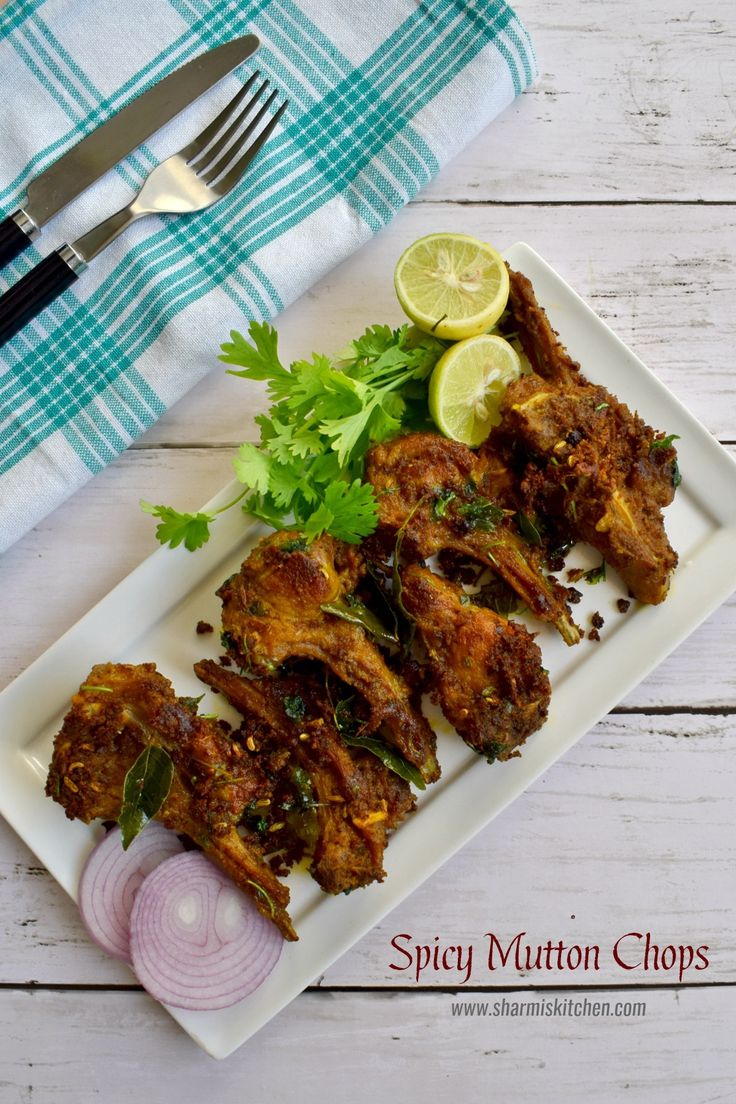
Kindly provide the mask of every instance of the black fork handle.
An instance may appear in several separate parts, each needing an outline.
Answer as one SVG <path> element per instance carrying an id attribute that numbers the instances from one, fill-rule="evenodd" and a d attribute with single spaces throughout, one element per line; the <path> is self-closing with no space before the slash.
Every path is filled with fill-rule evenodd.
<path id="1" fill-rule="evenodd" d="M 9 263 L 25 249 L 30 243 L 31 239 L 11 215 L 0 222 L 0 267 Z"/>
<path id="2" fill-rule="evenodd" d="M 0 346 L 4 345 L 29 322 L 76 281 L 81 266 L 70 249 L 66 246 L 51 254 L 0 297 Z"/>

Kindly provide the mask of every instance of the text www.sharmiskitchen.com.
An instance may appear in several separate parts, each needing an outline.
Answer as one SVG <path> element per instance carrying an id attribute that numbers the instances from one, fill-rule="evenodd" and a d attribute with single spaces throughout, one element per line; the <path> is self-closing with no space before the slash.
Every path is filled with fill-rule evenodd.
<path id="1" fill-rule="evenodd" d="M 456 1017 L 537 1017 L 542 1016 L 581 1017 L 644 1017 L 646 1013 L 646 1001 L 593 1001 L 587 998 L 549 998 L 534 1000 L 509 1000 L 505 997 L 500 1000 L 489 1002 L 475 1001 L 451 1002 L 451 1016 Z"/>

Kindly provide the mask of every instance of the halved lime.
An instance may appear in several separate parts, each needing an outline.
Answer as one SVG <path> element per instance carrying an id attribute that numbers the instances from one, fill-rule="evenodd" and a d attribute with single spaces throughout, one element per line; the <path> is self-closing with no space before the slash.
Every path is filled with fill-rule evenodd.
<path id="1" fill-rule="evenodd" d="M 415 325 L 424 331 L 444 339 L 459 340 L 485 333 L 497 322 L 506 307 L 509 291 L 509 274 L 503 259 L 491 246 L 469 235 L 454 233 L 435 233 L 417 240 L 404 251 L 396 266 L 394 278 L 396 292 L 403 310 Z"/>
<path id="2" fill-rule="evenodd" d="M 444 353 L 434 368 L 429 387 L 429 409 L 434 422 L 444 435 L 472 447 L 480 445 L 492 428 L 501 422 L 500 403 L 507 386 L 523 373 L 519 356 L 509 342 L 499 336 L 483 334 L 456 343 Z"/>

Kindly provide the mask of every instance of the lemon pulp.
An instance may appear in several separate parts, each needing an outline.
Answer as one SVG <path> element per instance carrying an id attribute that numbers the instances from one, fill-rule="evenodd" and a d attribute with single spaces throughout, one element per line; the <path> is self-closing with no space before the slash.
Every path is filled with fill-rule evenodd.
<path id="1" fill-rule="evenodd" d="M 419 239 L 407 248 L 398 260 L 394 275 L 395 289 L 403 310 L 417 327 L 440 338 L 460 340 L 485 333 L 497 322 L 506 307 L 509 291 L 508 271 L 502 258 L 493 247 L 469 235 L 454 233 L 435 233 Z"/>

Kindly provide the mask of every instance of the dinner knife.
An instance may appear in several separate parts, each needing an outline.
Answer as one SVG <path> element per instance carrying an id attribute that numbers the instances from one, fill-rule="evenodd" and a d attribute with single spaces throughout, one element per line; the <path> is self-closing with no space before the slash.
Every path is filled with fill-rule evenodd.
<path id="1" fill-rule="evenodd" d="M 28 184 L 26 204 L 0 222 L 0 266 L 7 264 L 24 249 L 48 221 L 110 169 L 255 52 L 260 44 L 256 35 L 249 34 L 216 47 L 192 59 L 141 94 L 91 133 L 83 138 L 52 165 Z"/>

